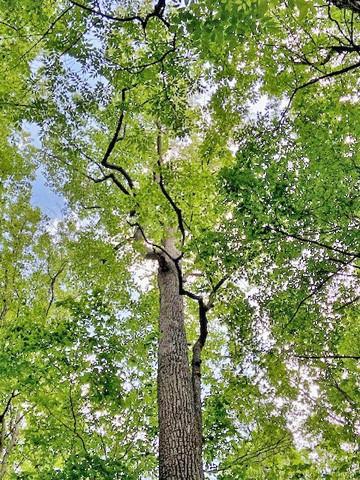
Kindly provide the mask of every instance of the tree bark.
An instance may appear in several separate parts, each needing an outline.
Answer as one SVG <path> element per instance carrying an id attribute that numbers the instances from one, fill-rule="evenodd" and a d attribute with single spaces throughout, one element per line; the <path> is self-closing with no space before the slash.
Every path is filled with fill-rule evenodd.
<path id="1" fill-rule="evenodd" d="M 184 304 L 183 297 L 179 292 L 179 281 L 178 272 L 173 261 L 164 254 L 160 254 L 158 260 L 159 264 L 158 273 L 158 282 L 160 294 L 159 338 L 158 355 L 158 407 L 159 429 L 159 480 L 204 480 L 201 450 L 201 436 L 195 408 L 193 383 L 188 358 L 188 349 L 184 321 Z"/>

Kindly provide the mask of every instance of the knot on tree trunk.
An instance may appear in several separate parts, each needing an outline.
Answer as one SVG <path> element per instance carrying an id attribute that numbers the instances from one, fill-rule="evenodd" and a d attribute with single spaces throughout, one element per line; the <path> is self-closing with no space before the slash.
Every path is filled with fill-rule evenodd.
<path id="1" fill-rule="evenodd" d="M 165 273 L 170 271 L 171 270 L 171 266 L 169 263 L 170 259 L 166 259 L 164 254 L 160 255 L 158 255 L 159 270 L 161 273 Z"/>

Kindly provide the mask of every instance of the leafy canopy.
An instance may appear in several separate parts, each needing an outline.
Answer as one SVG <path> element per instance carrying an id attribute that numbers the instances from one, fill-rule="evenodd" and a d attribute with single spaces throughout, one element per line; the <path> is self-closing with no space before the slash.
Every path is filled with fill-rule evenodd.
<path id="1" fill-rule="evenodd" d="M 205 460 L 208 478 L 281 479 L 357 478 L 356 444 L 358 403 L 356 367 L 359 356 L 358 270 L 359 266 L 359 156 L 358 87 L 359 17 L 355 2 L 268 1 L 168 2 L 164 11 L 150 2 L 14 0 L 0 3 L 3 74 L 0 83 L 1 174 L 0 281 L 0 353 L 1 478 L 42 479 L 125 479 L 156 478 L 156 356 L 158 301 L 152 265 L 143 260 L 143 247 L 133 240 L 135 224 L 140 224 L 147 241 L 160 245 L 169 228 L 176 232 L 179 247 L 182 242 L 184 278 L 192 291 L 207 297 L 221 277 L 229 278 L 217 293 L 209 319 L 209 337 L 203 354 Z M 53 188 L 67 200 L 65 216 L 53 222 L 31 205 L 31 183 L 40 167 Z M 188 340 L 193 344 L 198 329 L 196 303 L 186 301 Z M 39 139 L 35 148 L 24 131 L 38 127 Z"/>

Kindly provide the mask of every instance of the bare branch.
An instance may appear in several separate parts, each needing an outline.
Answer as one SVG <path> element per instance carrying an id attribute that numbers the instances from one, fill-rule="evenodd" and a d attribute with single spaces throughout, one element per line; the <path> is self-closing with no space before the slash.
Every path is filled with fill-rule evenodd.
<path id="1" fill-rule="evenodd" d="M 337 263 L 341 263 L 341 264 L 350 266 L 355 269 L 360 269 L 360 266 L 356 265 L 352 263 L 344 262 L 346 261 L 333 257 L 328 257 L 328 260 Z"/>
<path id="2" fill-rule="evenodd" d="M 331 15 L 331 11 L 330 4 L 328 4 L 328 9 L 327 7 L 328 15 L 329 19 L 336 25 L 338 30 L 343 37 L 349 42 L 351 43 L 351 39 L 347 37 L 343 30 L 342 29 L 338 21 Z"/>
<path id="3" fill-rule="evenodd" d="M 205 345 L 208 334 L 208 324 L 207 313 L 213 306 L 214 296 L 224 283 L 228 277 L 226 275 L 217 283 L 210 294 L 208 303 L 205 304 L 202 297 L 195 297 L 198 303 L 199 311 L 199 324 L 200 330 L 199 335 L 192 349 L 192 378 L 194 397 L 194 401 L 195 413 L 198 429 L 201 439 L 202 425 L 202 417 L 201 394 L 201 364 L 202 360 L 201 357 L 203 348 Z M 192 292 L 187 292 L 187 295 L 191 294 L 193 296 Z"/>

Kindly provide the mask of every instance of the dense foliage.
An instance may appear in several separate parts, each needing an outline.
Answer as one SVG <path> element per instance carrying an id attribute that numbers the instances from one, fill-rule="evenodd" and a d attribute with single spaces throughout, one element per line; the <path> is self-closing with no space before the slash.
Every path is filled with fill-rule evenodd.
<path id="1" fill-rule="evenodd" d="M 148 246 L 161 246 L 166 231 L 173 230 L 181 249 L 185 289 L 209 301 L 209 334 L 203 353 L 204 460 L 207 479 L 354 479 L 359 476 L 358 364 L 360 356 L 359 289 L 359 137 L 359 2 L 230 0 L 178 2 L 61 0 L 10 0 L 0 2 L 0 31 L 2 71 L 0 82 L 0 207 L 0 479 L 145 479 L 157 477 L 156 365 L 158 298 L 153 262 L 143 258 Z M 48 218 L 30 200 L 35 177 L 41 174 L 64 201 L 63 218 Z M 189 349 L 197 338 L 198 324 L 196 300 L 185 298 Z"/>

